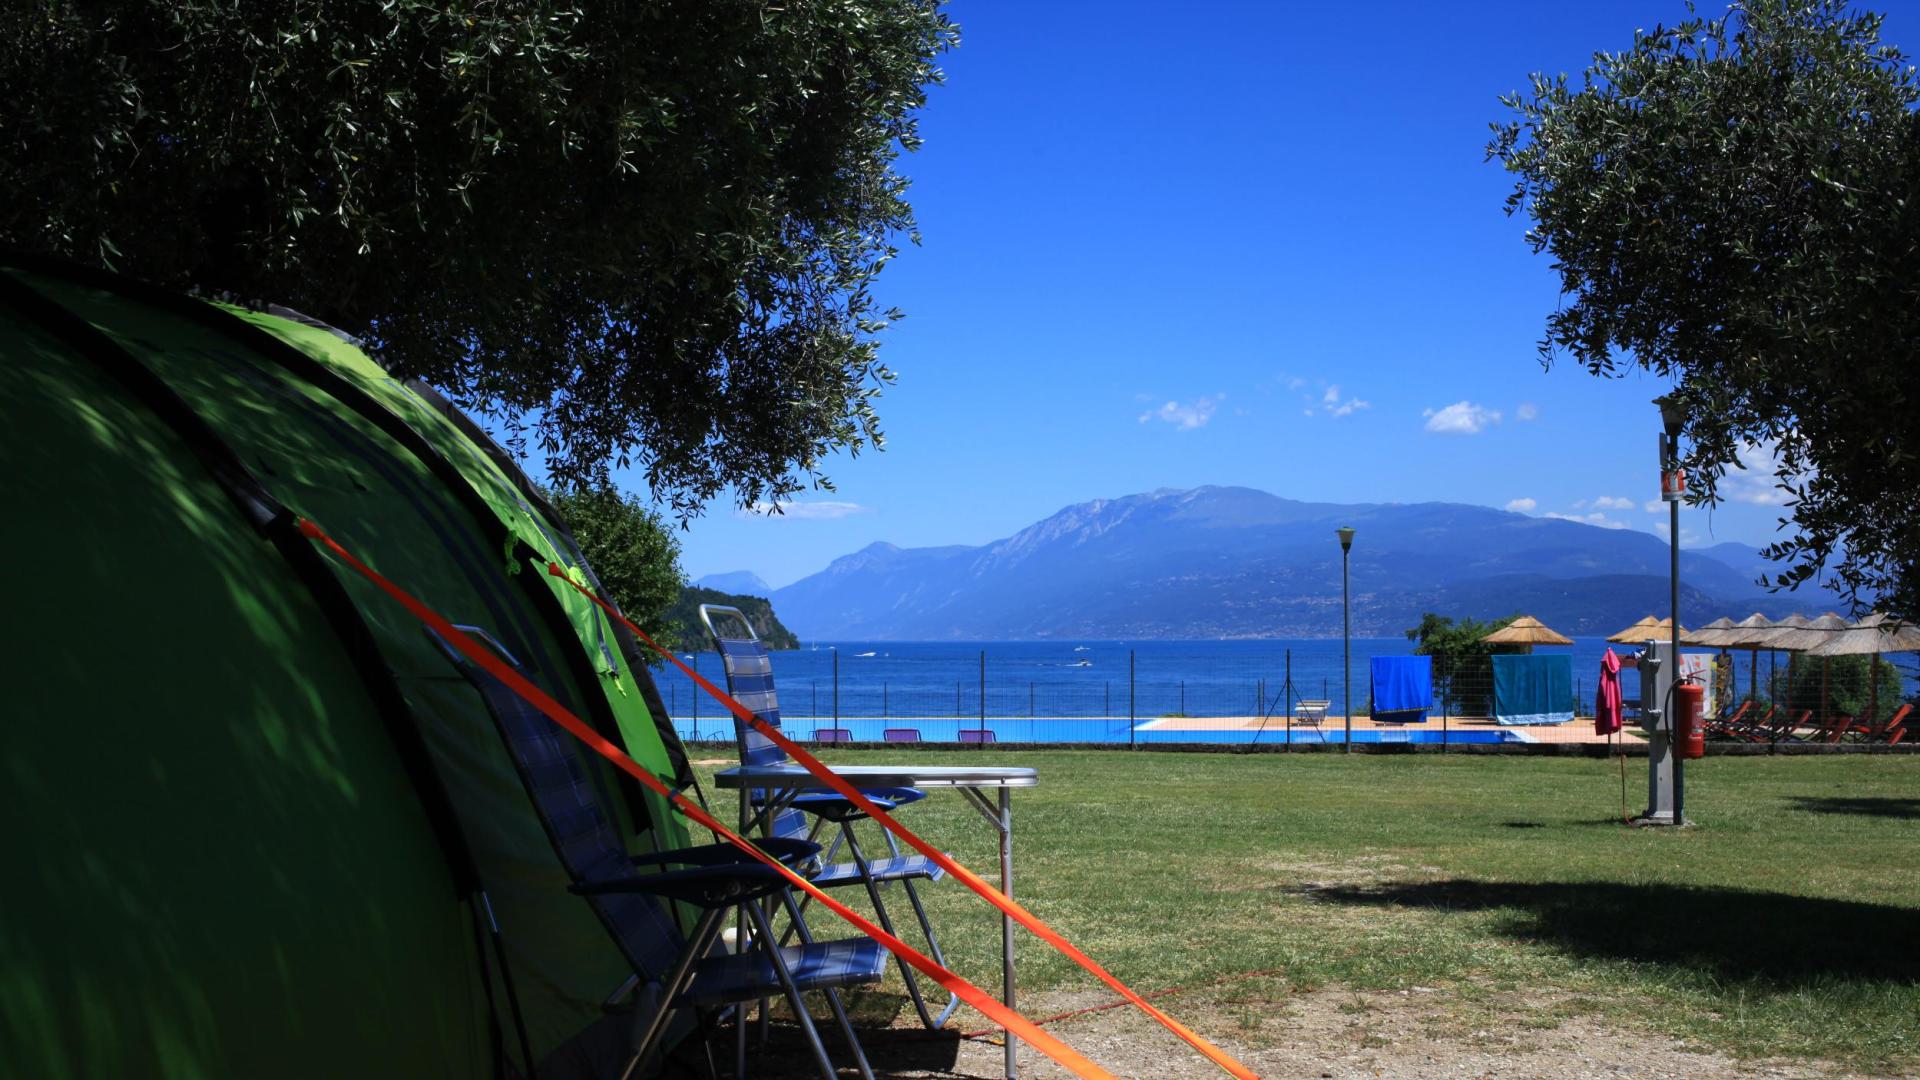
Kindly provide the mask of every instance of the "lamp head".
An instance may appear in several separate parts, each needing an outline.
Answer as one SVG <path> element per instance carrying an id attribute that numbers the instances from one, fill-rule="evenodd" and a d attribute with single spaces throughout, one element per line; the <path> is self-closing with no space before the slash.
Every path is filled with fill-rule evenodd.
<path id="1" fill-rule="evenodd" d="M 1343 552 L 1350 551 L 1355 531 L 1353 527 L 1341 527 L 1336 530 L 1338 535 Z"/>
<path id="2" fill-rule="evenodd" d="M 1659 407 L 1665 432 L 1669 438 L 1678 438 L 1684 425 L 1686 412 L 1677 392 L 1667 394 L 1655 399 L 1653 403 Z"/>

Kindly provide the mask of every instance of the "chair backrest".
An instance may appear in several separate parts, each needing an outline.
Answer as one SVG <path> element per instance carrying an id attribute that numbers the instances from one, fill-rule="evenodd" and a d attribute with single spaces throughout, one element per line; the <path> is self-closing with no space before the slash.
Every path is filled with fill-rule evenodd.
<path id="1" fill-rule="evenodd" d="M 849 743 L 853 741 L 853 734 L 850 729 L 834 727 L 827 728 L 816 728 L 813 733 L 815 742 L 826 743 Z"/>
<path id="2" fill-rule="evenodd" d="M 994 730 L 984 729 L 960 729 L 958 733 L 958 741 L 962 743 L 996 743 L 997 739 Z"/>
<path id="3" fill-rule="evenodd" d="M 637 876 L 627 852 L 596 798 L 596 791 L 569 735 L 489 672 L 473 664 L 431 630 L 427 631 L 454 666 L 480 692 L 560 863 L 573 883 L 613 880 Z M 655 897 L 613 894 L 585 898 L 636 971 L 647 978 L 663 978 L 686 944 L 683 934 Z M 501 660 L 517 669 L 521 666 L 482 629 L 461 626 L 461 630 L 486 642 Z"/>
<path id="4" fill-rule="evenodd" d="M 726 605 L 700 605 L 699 614 L 721 659 L 730 695 L 770 727 L 782 727 L 769 655 L 742 612 Z M 733 720 L 740 763 L 744 765 L 776 765 L 791 762 L 785 751 L 736 716 Z M 810 828 L 803 813 L 790 809 L 776 815 L 770 826 L 771 835 L 778 837 L 806 837 Z M 752 798 L 763 801 L 768 794 L 763 790 L 754 790 Z"/>
<path id="5" fill-rule="evenodd" d="M 883 741 L 890 742 L 921 742 L 921 734 L 918 728 L 886 728 L 883 732 Z"/>

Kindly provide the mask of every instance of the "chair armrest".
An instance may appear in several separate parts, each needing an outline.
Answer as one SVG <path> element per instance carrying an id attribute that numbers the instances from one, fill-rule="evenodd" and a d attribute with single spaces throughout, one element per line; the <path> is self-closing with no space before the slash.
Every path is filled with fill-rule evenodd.
<path id="1" fill-rule="evenodd" d="M 693 868 L 569 885 L 569 891 L 582 897 L 641 894 L 662 896 L 708 909 L 749 902 L 775 893 L 785 886 L 786 879 L 770 867 L 755 862 L 747 864 Z"/>
<path id="2" fill-rule="evenodd" d="M 665 866 L 669 865 L 704 866 L 761 865 L 749 855 L 730 843 L 717 843 L 629 857 L 631 864 L 637 866 Z M 822 850 L 819 844 L 796 838 L 767 838 L 757 842 L 757 846 L 782 862 L 791 865 L 817 855 Z"/>

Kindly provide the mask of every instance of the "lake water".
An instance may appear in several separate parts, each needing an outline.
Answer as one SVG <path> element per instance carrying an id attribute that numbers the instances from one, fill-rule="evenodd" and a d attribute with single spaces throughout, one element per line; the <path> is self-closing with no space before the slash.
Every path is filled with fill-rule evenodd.
<path id="1" fill-rule="evenodd" d="M 1331 716 L 1345 713 L 1340 639 L 1224 641 L 830 642 L 771 654 L 782 714 L 797 731 L 836 726 L 876 740 L 887 727 L 919 728 L 927 740 L 950 741 L 985 717 L 1001 741 L 1125 741 L 1145 735 L 1136 725 L 1164 717 L 1286 716 L 1298 699 L 1329 699 Z M 656 672 L 662 694 L 681 731 L 731 739 L 730 718 L 675 668 Z M 1581 712 L 1590 710 L 1601 656 L 1608 645 L 1602 638 L 1577 638 L 1572 646 L 1539 650 L 1571 655 Z M 1352 673 L 1356 707 L 1365 711 L 1370 657 L 1410 654 L 1411 644 L 1403 638 L 1352 640 Z M 718 656 L 708 652 L 685 656 L 703 675 L 725 686 Z M 1248 732 L 1185 733 L 1178 741 L 1246 741 Z M 1749 653 L 1732 653 L 1738 688 L 1748 686 Z M 1638 696 L 1637 677 L 1630 669 L 1623 679 L 1626 697 Z M 1761 653 L 1758 674 L 1763 690 L 1770 670 L 1769 655 Z M 1457 702 L 1436 701 L 1435 715 L 1461 711 Z M 1487 689 L 1462 685 L 1457 692 L 1468 698 Z M 1913 657 L 1899 658 L 1912 686 Z M 1775 666 L 1784 674 L 1787 658 L 1781 653 Z M 1174 732 L 1157 732 L 1152 741 L 1163 741 Z"/>

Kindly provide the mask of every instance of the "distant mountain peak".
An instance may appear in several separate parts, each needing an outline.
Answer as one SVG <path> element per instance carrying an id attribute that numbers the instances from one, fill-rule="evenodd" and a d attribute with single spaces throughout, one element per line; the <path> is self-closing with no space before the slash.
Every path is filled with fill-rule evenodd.
<path id="1" fill-rule="evenodd" d="M 1245 487 L 1206 485 L 1095 499 L 1064 507 L 1003 539 L 984 545 L 911 548 L 876 542 L 777 592 L 782 616 L 806 637 L 1009 640 L 1044 637 L 1185 638 L 1314 636 L 1339 633 L 1341 557 L 1333 528 L 1352 524 L 1360 530 L 1352 558 L 1354 630 L 1362 635 L 1394 635 L 1416 624 L 1424 611 L 1481 619 L 1526 610 L 1566 633 L 1610 632 L 1665 604 L 1667 547 L 1652 534 L 1522 516 L 1488 507 L 1457 503 L 1351 504 L 1304 502 Z M 1794 610 L 1806 601 L 1758 595 L 1750 577 L 1705 554 L 1682 552 L 1683 582 L 1691 609 L 1724 601 L 1730 610 Z"/>

